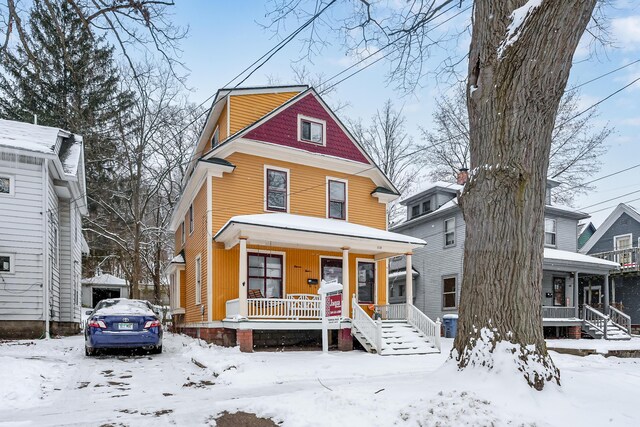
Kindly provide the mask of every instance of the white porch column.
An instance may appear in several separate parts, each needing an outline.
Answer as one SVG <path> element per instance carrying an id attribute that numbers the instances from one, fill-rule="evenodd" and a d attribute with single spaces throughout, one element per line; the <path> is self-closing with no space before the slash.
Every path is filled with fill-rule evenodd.
<path id="1" fill-rule="evenodd" d="M 248 315 L 247 296 L 247 245 L 247 239 L 242 237 L 239 240 L 240 251 L 239 256 L 239 295 L 238 299 L 239 303 L 239 315 L 246 317 Z"/>
<path id="2" fill-rule="evenodd" d="M 413 287 L 412 264 L 412 253 L 405 254 L 406 262 L 406 275 L 405 279 L 406 285 L 406 303 L 413 305 Z"/>
<path id="3" fill-rule="evenodd" d="M 342 300 L 342 317 L 346 318 L 350 318 L 349 306 L 349 302 L 351 298 L 350 294 L 349 275 L 349 247 L 343 247 L 342 250 L 343 255 L 342 260 L 342 283 L 343 287 Z"/>
<path id="4" fill-rule="evenodd" d="M 574 282 L 573 297 L 574 313 L 574 317 L 577 318 L 579 317 L 579 306 L 578 302 L 579 298 L 579 293 L 578 289 L 579 285 L 578 271 L 574 272 Z"/>
<path id="5" fill-rule="evenodd" d="M 609 292 L 609 274 L 604 275 L 604 300 L 605 298 L 604 305 L 604 314 L 608 315 L 609 313 L 609 305 L 610 301 Z"/>

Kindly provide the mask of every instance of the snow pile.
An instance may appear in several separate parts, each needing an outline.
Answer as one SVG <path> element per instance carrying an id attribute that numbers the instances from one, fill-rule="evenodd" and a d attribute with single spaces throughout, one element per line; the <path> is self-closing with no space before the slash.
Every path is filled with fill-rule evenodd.
<path id="1" fill-rule="evenodd" d="M 524 30 L 528 17 L 532 15 L 535 10 L 541 5 L 543 0 L 529 0 L 526 4 L 521 7 L 514 10 L 510 16 L 511 22 L 507 29 L 505 37 L 498 48 L 498 58 L 502 58 L 506 49 L 517 41 Z"/>
<path id="2" fill-rule="evenodd" d="M 547 383 L 553 382 L 555 378 L 560 376 L 549 356 L 543 358 L 537 353 L 534 345 L 525 346 L 501 339 L 498 333 L 488 328 L 481 328 L 480 337 L 471 339 L 472 343 L 471 348 L 466 348 L 464 355 L 458 355 L 454 349 L 452 355 L 454 360 L 458 361 L 462 359 L 467 361 L 466 371 L 477 368 L 489 371 L 496 375 L 517 378 L 523 375 L 527 382 L 541 389 Z"/>

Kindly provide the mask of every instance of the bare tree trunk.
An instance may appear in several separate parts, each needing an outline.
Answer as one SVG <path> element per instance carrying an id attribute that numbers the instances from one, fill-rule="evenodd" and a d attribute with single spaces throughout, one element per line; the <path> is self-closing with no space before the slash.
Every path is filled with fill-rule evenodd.
<path id="1" fill-rule="evenodd" d="M 542 332 L 541 293 L 543 250 L 544 197 L 551 138 L 556 112 L 568 78 L 573 55 L 593 11 L 597 0 L 513 0 L 486 0 L 475 3 L 473 30 L 470 51 L 467 101 L 470 123 L 471 175 L 459 199 L 466 224 L 463 283 L 461 288 L 460 319 L 453 354 L 460 369 L 474 365 L 492 368 L 503 356 L 494 356 L 499 352 L 509 355 L 530 386 L 540 390 L 548 382 L 560 382 L 560 374 L 547 352 Z"/>

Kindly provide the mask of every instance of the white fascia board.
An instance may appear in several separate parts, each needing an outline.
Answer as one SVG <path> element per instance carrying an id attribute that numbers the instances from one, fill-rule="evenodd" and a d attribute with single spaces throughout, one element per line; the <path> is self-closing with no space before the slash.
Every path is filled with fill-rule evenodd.
<path id="1" fill-rule="evenodd" d="M 596 231 L 579 251 L 580 253 L 587 254 L 589 250 L 593 247 L 608 230 L 620 217 L 624 213 L 630 216 L 640 224 L 640 214 L 623 203 L 620 203 L 596 230 Z M 614 248 L 610 249 L 614 251 Z"/>
<path id="2" fill-rule="evenodd" d="M 396 194 L 391 194 L 380 192 L 374 192 L 373 194 L 372 192 L 372 196 L 377 198 L 379 202 L 380 203 L 387 204 L 395 200 L 400 196 Z"/>

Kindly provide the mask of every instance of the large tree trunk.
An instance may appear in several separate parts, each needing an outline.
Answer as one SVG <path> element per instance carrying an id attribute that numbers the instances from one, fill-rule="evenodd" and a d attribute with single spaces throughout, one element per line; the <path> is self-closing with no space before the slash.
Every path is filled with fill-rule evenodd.
<path id="1" fill-rule="evenodd" d="M 560 375 L 547 352 L 542 331 L 541 306 L 545 189 L 551 138 L 556 112 L 568 78 L 574 52 L 593 11 L 596 0 L 486 0 L 475 2 L 467 94 L 470 125 L 471 173 L 460 197 L 460 203 L 466 224 L 463 279 L 461 290 L 460 319 L 453 354 L 460 369 L 476 365 L 492 369 L 495 363 L 504 363 L 506 354 L 532 387 L 541 390 L 547 382 L 559 383 Z"/>

